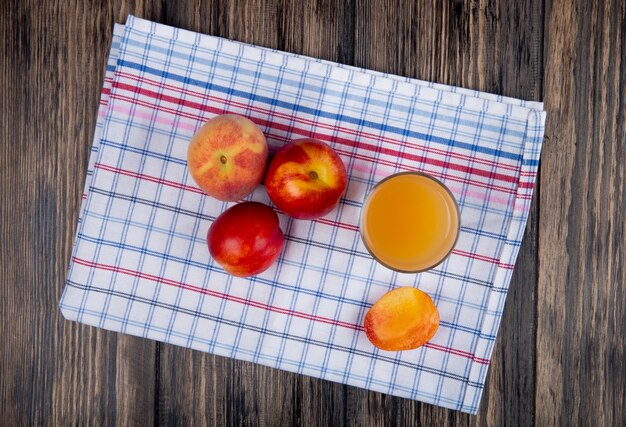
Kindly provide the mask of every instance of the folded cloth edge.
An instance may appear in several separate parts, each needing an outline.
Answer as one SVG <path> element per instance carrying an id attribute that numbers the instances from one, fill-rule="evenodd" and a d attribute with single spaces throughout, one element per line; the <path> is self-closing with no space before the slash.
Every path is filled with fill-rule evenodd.
<path id="1" fill-rule="evenodd" d="M 337 66 L 352 70 L 358 73 L 381 76 L 402 81 L 411 84 L 418 84 L 439 91 L 445 91 L 458 94 L 460 96 L 468 96 L 477 97 L 485 100 L 487 104 L 506 104 L 506 109 L 502 111 L 510 111 L 515 110 L 528 115 L 536 114 L 539 120 L 545 120 L 545 113 L 537 110 L 543 109 L 543 104 L 537 102 L 517 100 L 513 98 L 502 97 L 497 95 L 474 91 L 456 87 L 430 83 L 415 79 L 409 79 L 402 77 L 354 67 L 294 54 L 285 53 L 265 48 L 261 48 L 272 52 L 284 55 L 292 55 L 318 62 L 331 66 Z M 127 24 L 145 28 L 150 28 L 154 23 L 138 18 L 131 15 Z M 474 413 L 478 410 L 478 405 L 475 403 L 476 397 L 473 398 L 473 402 L 469 403 L 466 396 L 462 401 L 464 411 Z M 196 37 L 195 33 L 185 30 L 177 30 L 180 37 L 188 37 L 192 35 Z M 88 173 L 85 182 L 85 188 L 84 193 L 87 194 L 89 190 L 90 178 Z M 93 159 L 97 154 L 97 150 L 92 150 L 89 162 L 93 166 Z M 81 219 L 85 206 L 84 201 L 81 205 L 79 217 Z M 116 24 L 114 31 L 123 31 L 123 26 Z M 93 143 L 96 148 L 99 139 L 95 133 Z M 493 346 L 492 342 L 487 356 L 488 358 L 491 353 Z M 63 312 L 65 318 L 72 318 L 67 313 Z M 252 46 L 247 44 L 233 41 L 229 42 Z M 497 274 L 500 275 L 502 269 L 500 267 Z M 506 277 L 503 283 L 508 284 Z M 526 148 L 521 151 L 526 154 Z M 519 200 L 516 195 L 516 205 Z M 514 261 L 518 251 L 515 251 Z M 512 220 L 510 227 L 514 226 Z M 520 245 L 515 245 L 518 250 Z M 477 397 L 480 399 L 480 392 Z M 502 274 L 507 274 L 506 270 Z M 472 366 L 476 365 L 473 361 Z"/>

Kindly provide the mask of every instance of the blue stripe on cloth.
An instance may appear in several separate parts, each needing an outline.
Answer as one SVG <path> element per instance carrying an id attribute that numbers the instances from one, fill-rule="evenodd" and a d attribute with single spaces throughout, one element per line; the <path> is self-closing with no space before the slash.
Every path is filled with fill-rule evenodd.
<path id="1" fill-rule="evenodd" d="M 315 92 L 319 91 L 319 86 L 304 83 L 304 82 L 287 78 L 282 74 L 280 78 L 282 84 Z M 256 70 L 248 70 L 239 68 L 236 73 L 258 79 L 262 79 L 272 83 L 276 82 L 276 77 Z M 222 63 L 202 57 L 195 57 L 195 62 L 226 71 L 233 71 L 233 67 L 227 63 Z M 400 104 L 392 104 L 391 107 L 397 111 L 414 114 L 424 117 L 430 117 L 431 112 L 420 109 L 415 106 L 408 108 Z M 191 59 L 190 55 L 181 52 L 171 51 L 165 48 L 160 48 L 155 46 L 151 49 L 155 52 L 166 54 L 166 57 L 174 57 L 187 60 Z M 389 104 L 370 97 L 368 98 L 350 95 L 350 99 L 362 104 L 367 103 L 382 107 L 390 106 Z M 131 38 L 126 38 L 123 42 L 136 47 L 143 47 L 144 43 L 134 40 Z M 510 136 L 521 138 L 524 137 L 524 132 L 513 130 L 506 130 Z M 469 120 L 460 120 L 458 123 L 468 127 L 475 127 L 476 123 Z M 337 97 L 342 97 L 340 92 L 329 89 L 325 89 L 325 93 Z M 454 122 L 456 118 L 445 115 L 440 115 L 439 120 Z M 500 127 L 487 125 L 483 125 L 483 129 L 500 132 Z M 233 55 L 229 55 L 221 51 L 220 54 L 235 59 L 241 59 Z M 275 66 L 279 73 L 284 73 L 286 67 L 281 67 Z M 423 102 L 426 106 L 430 104 L 413 97 L 411 102 Z M 255 66 L 260 62 L 248 61 Z M 267 66 L 271 68 L 271 64 L 263 64 Z M 347 96 L 344 93 L 343 98 Z"/>
<path id="2" fill-rule="evenodd" d="M 205 220 L 214 221 L 216 217 L 172 206 L 133 196 L 110 192 L 107 192 L 93 187 L 89 190 L 95 194 L 113 197 L 118 199 L 146 205 L 155 208 L 163 209 L 175 213 L 182 213 L 193 218 Z M 490 283 L 466 276 L 460 275 L 447 271 L 435 268 L 428 271 L 432 274 L 459 280 L 484 287 L 491 288 Z M 334 246 L 333 251 L 370 260 L 371 256 L 368 252 L 357 250 L 353 250 L 338 246 Z M 307 246 L 316 247 L 322 249 L 327 249 L 327 246 L 319 242 L 294 236 L 286 235 L 286 240 L 304 244 Z M 491 289 L 495 292 L 506 292 L 505 290 Z M 129 224 L 128 220 L 122 220 L 122 224 Z M 107 218 L 112 218 L 109 214 Z"/>
<path id="3" fill-rule="evenodd" d="M 329 373 L 333 373 L 337 375 L 343 375 L 343 372 L 333 370 L 323 366 L 306 363 L 291 359 L 283 359 L 283 363 L 293 366 L 304 367 L 318 371 L 322 370 Z M 225 350 L 232 351 L 232 347 L 219 343 L 221 342 L 204 339 L 194 336 L 191 341 L 200 343 Z M 139 327 L 145 326 L 142 322 L 134 321 L 128 321 L 118 316 L 107 314 L 103 319 L 125 324 L 130 324 Z M 407 387 L 397 386 L 397 389 L 416 394 L 416 397 L 422 396 L 428 398 L 435 398 L 434 394 L 418 391 Z M 167 329 L 158 327 L 150 324 L 149 330 L 161 333 L 167 332 Z M 271 362 L 275 362 L 275 357 L 270 355 L 262 355 L 258 358 Z M 254 352 L 239 348 L 237 352 L 249 356 L 255 356 Z M 61 309 L 71 311 L 76 311 L 76 308 L 65 304 L 60 304 Z M 99 316 L 102 314 L 96 311 L 85 309 L 84 312 L 95 316 Z M 375 380 L 371 383 L 387 387 L 387 383 L 383 381 L 377 381 Z M 458 406 L 457 400 L 447 399 L 441 400 Z M 173 335 L 183 338 L 187 338 L 187 334 L 174 332 Z M 353 377 L 361 380 L 366 381 L 369 377 L 353 375 Z M 223 319 L 219 319 L 220 322 L 228 322 Z M 436 372 L 432 373 L 439 375 L 442 373 Z M 476 384 L 475 387 L 480 387 L 480 384 Z M 179 309 L 177 306 L 172 309 Z M 147 333 L 144 337 L 149 337 Z M 266 365 L 272 366 L 271 364 Z"/>
<path id="4" fill-rule="evenodd" d="M 139 71 L 186 84 L 190 84 L 204 89 L 217 91 L 229 96 L 237 96 L 271 105 L 275 104 L 290 110 L 295 114 L 303 113 L 369 128 L 374 130 L 393 133 L 399 135 L 407 134 L 408 136 L 429 142 L 434 142 L 455 148 L 459 148 L 521 162 L 522 157 L 518 154 L 465 143 L 410 130 L 403 129 L 383 123 L 375 122 L 343 115 L 339 115 L 280 100 L 273 99 L 260 95 L 199 80 L 160 70 L 144 65 L 120 59 L 117 66 L 135 69 Z"/>
<path id="5" fill-rule="evenodd" d="M 331 348 L 350 353 L 358 354 L 384 361 L 393 361 L 399 365 L 438 374 L 448 378 L 460 381 L 465 381 L 464 377 L 433 369 L 425 368 L 421 366 L 403 361 L 396 361 L 392 357 L 379 353 L 371 353 L 360 350 L 355 350 L 345 346 L 332 345 L 327 342 L 317 340 L 275 331 L 250 324 L 229 320 L 222 317 L 210 315 L 201 311 L 185 308 L 177 304 L 169 304 L 153 299 L 143 297 L 136 295 L 127 294 L 113 290 L 81 285 L 72 281 L 67 281 L 68 285 L 81 290 L 99 293 L 109 296 L 116 296 L 131 301 L 138 301 L 146 304 L 152 307 L 161 307 L 177 312 L 188 314 L 212 321 L 219 322 L 260 333 L 278 337 L 292 339 L 299 342 L 312 344 L 318 347 L 325 348 Z M 164 328 L 160 331 L 173 333 L 172 328 Z M 479 386 L 481 384 L 469 381 L 473 385 Z M 119 318 L 123 323 L 127 316 Z M 140 326 L 144 327 L 147 323 L 141 323 Z M 230 349 L 235 349 L 238 347 L 233 345 Z"/>

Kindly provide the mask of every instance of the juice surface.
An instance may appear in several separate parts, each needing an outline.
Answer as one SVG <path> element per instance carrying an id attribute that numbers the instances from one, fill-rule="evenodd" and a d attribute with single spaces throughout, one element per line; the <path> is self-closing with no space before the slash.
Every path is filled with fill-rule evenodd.
<path id="1" fill-rule="evenodd" d="M 426 175 L 415 173 L 400 173 L 387 178 L 376 185 L 367 198 L 363 207 L 361 222 L 361 233 L 365 244 L 374 257 L 380 262 L 390 268 L 405 272 L 416 272 L 432 268 L 444 259 L 452 249 L 456 241 L 460 225 L 457 205 L 450 191 L 438 181 Z"/>

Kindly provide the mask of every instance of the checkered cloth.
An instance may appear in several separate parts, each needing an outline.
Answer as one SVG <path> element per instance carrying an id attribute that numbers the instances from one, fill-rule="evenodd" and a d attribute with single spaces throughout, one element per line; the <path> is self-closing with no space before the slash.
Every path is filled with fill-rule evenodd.
<path id="1" fill-rule="evenodd" d="M 537 170 L 545 119 L 541 104 L 383 74 L 189 32 L 131 17 L 124 27 L 116 25 L 104 84 L 74 250 L 60 309 L 66 318 L 94 326 L 153 339 L 473 413 L 477 411 L 510 280 L 526 222 Z M 186 164 L 187 144 L 198 127 L 213 116 L 228 112 L 247 116 L 260 126 L 273 149 L 294 138 L 314 137 L 329 143 L 341 155 L 349 174 L 349 184 L 338 208 L 320 220 L 305 221 L 279 216 L 287 242 L 277 263 L 259 276 L 246 279 L 229 276 L 211 258 L 204 238 L 212 221 L 229 206 L 203 194 L 190 177 Z M 360 210 L 367 191 L 384 176 L 407 170 L 423 171 L 445 182 L 459 202 L 462 228 L 453 254 L 436 268 L 421 274 L 398 274 L 374 262 L 361 241 L 358 228 Z M 362 326 L 366 310 L 387 291 L 402 286 L 415 286 L 432 296 L 442 321 L 433 339 L 417 350 L 401 352 L 378 351 L 368 340 Z M 262 186 L 248 199 L 270 203 Z"/>

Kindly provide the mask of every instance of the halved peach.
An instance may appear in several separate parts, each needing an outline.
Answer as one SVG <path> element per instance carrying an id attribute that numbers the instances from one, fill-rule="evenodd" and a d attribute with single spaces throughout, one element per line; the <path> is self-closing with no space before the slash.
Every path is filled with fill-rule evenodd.
<path id="1" fill-rule="evenodd" d="M 425 293 L 415 288 L 409 287 L 402 287 L 389 292 L 379 299 L 370 309 L 364 318 L 364 326 L 368 339 L 381 350 L 394 351 L 408 350 L 420 347 L 433 337 L 439 325 L 439 314 L 431 298 Z"/>

